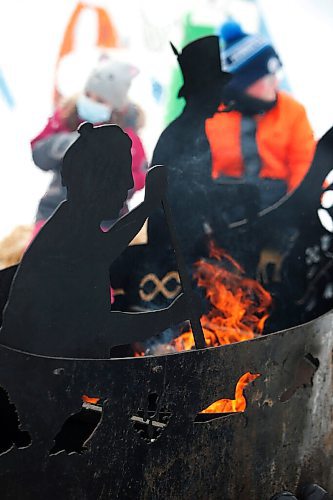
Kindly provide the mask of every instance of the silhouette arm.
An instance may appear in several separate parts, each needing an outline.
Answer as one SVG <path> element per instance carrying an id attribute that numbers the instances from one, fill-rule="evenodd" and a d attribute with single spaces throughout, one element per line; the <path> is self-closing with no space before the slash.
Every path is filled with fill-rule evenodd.
<path id="1" fill-rule="evenodd" d="M 108 232 L 112 241 L 112 248 L 114 248 L 117 256 L 124 250 L 137 234 L 150 214 L 161 205 L 166 189 L 166 169 L 162 166 L 155 166 L 148 171 L 145 187 L 145 198 L 143 202 L 130 212 L 117 221 Z"/>
<path id="2" fill-rule="evenodd" d="M 111 249 L 115 249 L 118 256 L 122 251 L 126 249 L 129 244 L 138 233 L 142 227 L 149 215 L 148 206 L 143 202 L 127 214 L 119 219 L 111 228 L 108 232 L 110 239 Z"/>
<path id="3" fill-rule="evenodd" d="M 115 311 L 110 313 L 110 331 L 117 332 L 118 338 L 111 339 L 111 343 L 114 345 L 128 344 L 137 341 L 143 341 L 163 331 L 171 326 L 175 326 L 180 323 L 188 319 L 188 312 L 187 303 L 184 294 L 180 294 L 169 307 L 161 310 L 135 313 Z"/>

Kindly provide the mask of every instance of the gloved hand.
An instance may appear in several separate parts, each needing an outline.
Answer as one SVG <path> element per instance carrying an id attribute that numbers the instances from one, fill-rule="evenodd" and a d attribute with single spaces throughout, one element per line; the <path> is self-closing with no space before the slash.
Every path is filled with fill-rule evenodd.
<path id="1" fill-rule="evenodd" d="M 148 170 L 146 178 L 145 189 L 145 195 L 144 202 L 148 205 L 153 209 L 157 208 L 161 203 L 166 192 L 167 184 L 167 172 L 165 167 L 159 165 L 155 166 Z"/>
<path id="2" fill-rule="evenodd" d="M 57 160 L 61 160 L 68 149 L 77 139 L 79 137 L 79 133 L 76 131 L 73 132 L 66 132 L 55 134 L 54 133 L 52 146 L 50 152 L 51 157 Z"/>
<path id="3" fill-rule="evenodd" d="M 268 270 L 268 266 L 272 266 L 273 270 L 271 280 L 274 282 L 281 282 L 281 272 L 283 261 L 286 255 L 280 253 L 274 249 L 270 249 L 266 248 L 261 251 L 259 262 L 257 268 L 257 280 L 264 284 L 270 283 L 270 279 Z"/>

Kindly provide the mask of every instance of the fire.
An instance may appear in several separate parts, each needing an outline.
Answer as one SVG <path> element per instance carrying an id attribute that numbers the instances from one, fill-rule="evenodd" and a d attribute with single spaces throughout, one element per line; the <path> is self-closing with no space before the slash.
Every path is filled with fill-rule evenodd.
<path id="1" fill-rule="evenodd" d="M 86 396 L 88 395 L 83 395 L 82 398 L 83 402 L 86 403 L 93 404 L 97 404 L 99 402 L 100 398 L 92 397 Z"/>
<path id="2" fill-rule="evenodd" d="M 245 276 L 244 270 L 231 256 L 211 242 L 209 251 L 210 259 L 200 259 L 195 265 L 196 269 L 194 275 L 197 281 L 198 286 L 205 289 L 206 296 L 211 307 L 208 313 L 203 315 L 200 319 L 204 334 L 207 347 L 214 347 L 252 339 L 262 334 L 272 301 L 271 295 L 256 281 Z M 235 391 L 235 399 L 220 399 L 199 413 L 219 413 L 244 412 L 246 408 L 246 400 L 243 392 L 246 386 L 261 375 L 247 372 L 238 380 Z M 195 347 L 192 331 L 189 329 L 171 342 L 168 348 L 172 347 L 176 351 L 190 350 Z M 134 356 L 145 356 L 144 352 L 136 352 Z"/>
<path id="3" fill-rule="evenodd" d="M 201 317 L 201 321 L 207 346 L 218 346 L 252 339 L 262 333 L 265 322 L 269 316 L 268 312 L 272 301 L 270 294 L 256 281 L 246 277 L 243 269 L 237 262 L 222 249 L 217 248 L 212 242 L 210 248 L 210 259 L 201 259 L 195 264 L 196 270 L 194 275 L 198 282 L 198 286 L 206 289 L 206 296 L 211 305 L 210 311 Z M 190 350 L 195 346 L 192 332 L 189 330 L 173 340 L 172 344 L 176 351 Z"/>
<path id="4" fill-rule="evenodd" d="M 241 377 L 237 383 L 235 393 L 235 399 L 232 400 L 228 399 L 221 399 L 215 402 L 200 413 L 221 413 L 240 412 L 244 412 L 246 408 L 246 400 L 243 392 L 246 386 L 260 376 L 260 374 L 252 374 L 248 372 Z"/>

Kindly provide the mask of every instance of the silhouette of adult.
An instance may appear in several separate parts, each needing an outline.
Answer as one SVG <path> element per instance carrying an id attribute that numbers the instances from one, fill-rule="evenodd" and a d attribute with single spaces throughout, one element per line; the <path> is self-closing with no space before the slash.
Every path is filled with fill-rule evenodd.
<path id="1" fill-rule="evenodd" d="M 151 212 L 160 204 L 165 192 L 165 170 L 160 167 L 152 168 L 147 176 L 145 200 L 135 209 L 120 219 L 105 233 L 100 226 L 102 220 L 117 218 L 129 191 L 134 186 L 131 168 L 131 140 L 117 125 L 94 126 L 87 122 L 79 128 L 79 137 L 68 150 L 64 158 L 62 170 L 62 180 L 67 189 L 67 200 L 62 203 L 31 244 L 24 256 L 13 282 L 8 302 L 4 311 L 2 331 L 2 342 L 12 347 L 43 355 L 73 357 L 108 358 L 112 346 L 143 340 L 163 330 L 172 324 L 182 322 L 188 316 L 183 294 L 167 309 L 146 313 L 125 313 L 111 310 L 109 271 L 110 265 L 136 235 Z"/>
<path id="2" fill-rule="evenodd" d="M 231 78 L 230 74 L 222 71 L 220 53 L 219 40 L 217 36 L 208 36 L 196 40 L 185 47 L 180 54 L 172 45 L 173 50 L 176 55 L 183 75 L 184 83 L 177 96 L 185 98 L 185 106 L 180 116 L 173 121 L 161 134 L 154 151 L 152 161 L 152 165 L 161 164 L 166 166 L 168 174 L 168 195 L 176 228 L 185 257 L 189 263 L 192 256 L 198 256 L 198 246 L 202 246 L 206 234 L 212 224 L 214 213 L 212 200 L 213 192 L 221 193 L 221 188 L 214 183 L 211 176 L 211 158 L 209 145 L 205 131 L 205 120 L 214 114 L 218 106 L 223 99 L 224 86 Z M 157 218 L 153 216 L 149 223 L 149 237 L 153 240 L 160 226 Z"/>
<path id="3" fill-rule="evenodd" d="M 181 69 L 184 81 L 178 95 L 185 98 L 185 106 L 180 116 L 173 121 L 162 133 L 156 145 L 152 159 L 152 165 L 164 165 L 167 173 L 167 197 L 169 201 L 172 221 L 178 238 L 178 243 L 189 273 L 192 275 L 192 265 L 198 258 L 207 254 L 208 247 L 207 241 L 213 227 L 216 234 L 224 234 L 225 223 L 220 211 L 213 200 L 214 196 L 221 198 L 221 186 L 215 183 L 211 176 L 211 160 L 210 149 L 205 130 L 205 120 L 212 116 L 223 99 L 225 85 L 232 76 L 222 70 L 221 63 L 219 40 L 217 36 L 208 36 L 196 40 L 184 47 L 180 54 L 172 44 L 172 49 L 176 56 Z M 154 293 L 152 303 L 159 306 L 170 303 L 170 297 L 175 289 L 174 282 L 170 277 L 177 268 L 174 258 L 174 246 L 171 241 L 164 211 L 161 207 L 150 215 L 148 223 L 148 243 L 146 247 L 131 248 L 125 252 L 121 264 L 111 268 L 111 282 L 126 290 L 127 306 L 151 307 L 150 301 L 146 300 L 140 292 L 146 281 L 156 290 L 156 283 L 164 285 L 158 288 L 159 293 Z M 130 266 L 135 257 L 135 268 Z M 133 294 L 134 289 L 140 293 Z"/>

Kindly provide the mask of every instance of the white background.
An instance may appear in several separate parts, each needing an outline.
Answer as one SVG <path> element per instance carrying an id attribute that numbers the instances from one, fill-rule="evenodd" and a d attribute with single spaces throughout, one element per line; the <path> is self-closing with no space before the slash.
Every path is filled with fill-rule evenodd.
<path id="1" fill-rule="evenodd" d="M 43 127 L 52 111 L 52 93 L 57 55 L 67 22 L 77 4 L 77 0 L 0 0 L 0 67 L 15 101 L 15 107 L 10 110 L 0 94 L 0 238 L 4 237 L 18 224 L 32 223 L 37 204 L 49 181 L 49 175 L 38 170 L 31 161 L 30 141 Z M 170 0 L 166 2 L 159 0 L 98 0 L 88 3 L 107 7 L 119 33 L 126 57 L 137 65 L 141 71 L 133 85 L 132 96 L 146 111 L 147 123 L 142 136 L 149 157 L 163 126 L 163 105 L 155 103 L 150 91 L 151 76 L 155 77 L 166 87 L 176 63 L 168 43 L 170 39 L 180 48 L 182 34 L 181 25 L 182 16 L 192 8 L 194 22 L 218 25 L 229 15 L 236 17 L 247 31 L 255 31 L 258 26 L 258 13 L 253 2 L 242 0 Z M 293 95 L 305 105 L 317 137 L 321 136 L 333 123 L 333 76 L 332 61 L 333 33 L 333 0 L 258 0 L 259 13 L 263 18 L 274 43 L 283 61 L 286 75 Z M 59 74 L 60 84 L 68 94 L 78 90 L 90 62 L 89 55 L 95 39 L 95 20 L 92 14 L 87 13 L 81 20 L 77 36 L 77 52 L 73 57 L 74 64 L 64 64 Z M 85 65 L 78 61 L 81 53 L 86 53 Z"/>

